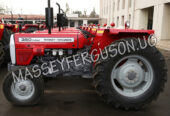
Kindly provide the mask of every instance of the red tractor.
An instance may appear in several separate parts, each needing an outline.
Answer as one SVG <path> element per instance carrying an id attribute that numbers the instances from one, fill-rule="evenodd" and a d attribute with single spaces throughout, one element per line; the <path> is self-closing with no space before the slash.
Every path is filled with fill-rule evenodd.
<path id="1" fill-rule="evenodd" d="M 17 24 L 3 23 L 2 19 L 1 21 L 0 19 L 0 68 L 2 64 L 4 67 L 10 60 L 9 46 L 10 38 L 11 34 L 14 33 L 22 32 L 29 33 L 35 32 L 37 30 L 43 30 L 47 27 L 43 24 L 33 24 L 35 25 L 30 24 L 26 24 L 22 26 L 23 25 Z"/>
<path id="2" fill-rule="evenodd" d="M 44 24 L 41 24 L 41 22 L 37 22 L 37 24 L 24 24 L 24 19 L 22 18 L 18 18 L 17 25 L 18 25 L 18 29 L 17 32 L 31 33 L 32 33 L 38 30 L 44 30 L 45 28 Z"/>
<path id="3" fill-rule="evenodd" d="M 6 23 L 4 24 L 6 29 L 7 29 L 13 32 L 14 33 L 22 32 L 25 33 L 30 33 L 34 32 L 38 30 L 42 30 L 46 29 L 46 28 L 45 24 L 40 24 L 42 23 L 38 21 L 37 24 L 26 24 L 24 23 L 24 19 L 22 18 L 18 18 L 18 21 L 17 19 L 16 24 Z"/>
<path id="4" fill-rule="evenodd" d="M 131 109 L 139 109 L 155 100 L 164 88 L 164 85 L 167 80 L 167 70 L 165 60 L 161 53 L 153 45 L 153 38 L 154 30 L 135 30 L 127 28 L 129 24 L 126 24 L 126 29 L 118 29 L 102 27 L 98 26 L 99 27 L 80 27 L 79 29 L 73 28 L 62 28 L 63 24 L 63 14 L 59 12 L 57 16 L 57 23 L 58 28 L 54 29 L 51 29 L 52 25 L 52 9 L 50 6 L 50 0 L 48 0 L 48 8 L 46 8 L 47 24 L 48 30 L 46 31 L 33 33 L 29 34 L 25 33 L 18 33 L 11 36 L 10 43 L 10 50 L 11 62 L 8 66 L 9 72 L 4 81 L 3 86 L 3 92 L 8 101 L 15 105 L 27 106 L 28 105 L 34 105 L 38 103 L 44 92 L 44 79 L 54 78 L 60 75 L 65 76 L 73 76 L 78 75 L 87 78 L 93 78 L 93 84 L 96 90 L 106 103 L 111 104 L 116 108 Z M 58 7 L 60 12 L 60 6 Z"/>
<path id="5" fill-rule="evenodd" d="M 18 24 L 10 24 L 6 23 L 8 24 L 4 24 L 5 28 L 9 30 L 14 33 L 17 33 L 19 31 L 18 26 Z"/>
<path id="6" fill-rule="evenodd" d="M 19 25 L 17 24 L 3 23 L 0 19 L 0 68 L 3 64 L 4 67 L 10 60 L 9 46 L 10 38 L 10 37 L 12 33 L 16 33 L 19 32 Z M 22 27 L 20 32 L 30 33 L 35 31 L 39 29 L 43 29 L 45 27 L 42 25 L 36 24 L 38 25 L 25 25 Z"/>

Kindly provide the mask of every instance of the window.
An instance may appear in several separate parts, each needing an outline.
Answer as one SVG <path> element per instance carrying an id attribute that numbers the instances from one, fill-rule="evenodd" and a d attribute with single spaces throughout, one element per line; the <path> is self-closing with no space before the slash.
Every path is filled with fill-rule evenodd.
<path id="1" fill-rule="evenodd" d="M 129 18 L 130 28 L 131 26 L 131 14 L 129 14 Z"/>
<path id="2" fill-rule="evenodd" d="M 111 14 L 112 8 L 111 10 L 112 4 L 109 4 L 109 9 L 108 7 L 109 12 L 109 16 Z"/>
<path id="3" fill-rule="evenodd" d="M 118 0 L 117 10 L 119 10 L 120 2 L 120 0 Z"/>
<path id="4" fill-rule="evenodd" d="M 112 23 L 116 22 L 115 21 L 114 17 L 112 20 Z"/>
<path id="5" fill-rule="evenodd" d="M 129 14 L 129 23 L 131 20 L 131 14 Z"/>
<path id="6" fill-rule="evenodd" d="M 124 21 L 125 23 L 124 19 L 124 16 L 122 16 L 122 20 L 121 25 L 124 26 Z"/>
<path id="7" fill-rule="evenodd" d="M 119 17 L 117 17 L 117 28 L 119 25 Z"/>
<path id="8" fill-rule="evenodd" d="M 132 0 L 128 0 L 128 5 L 130 9 L 132 5 Z"/>
<path id="9" fill-rule="evenodd" d="M 122 9 L 125 9 L 125 0 L 123 0 L 122 3 Z"/>
<path id="10" fill-rule="evenodd" d="M 109 6 L 107 4 L 106 9 L 107 14 L 106 12 L 107 15 L 109 12 Z"/>
<path id="11" fill-rule="evenodd" d="M 109 7 L 108 0 L 106 2 L 106 8 L 107 14 L 106 12 L 107 16 L 109 14 L 109 10 L 110 8 Z"/>
<path id="12" fill-rule="evenodd" d="M 113 4 L 113 12 L 115 9 L 115 1 Z"/>

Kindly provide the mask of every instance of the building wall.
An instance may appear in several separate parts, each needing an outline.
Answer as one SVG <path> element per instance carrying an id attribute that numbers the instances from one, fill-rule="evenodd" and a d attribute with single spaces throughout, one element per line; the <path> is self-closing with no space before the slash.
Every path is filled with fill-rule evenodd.
<path id="1" fill-rule="evenodd" d="M 100 0 L 100 13 L 101 23 L 102 25 L 106 23 L 109 25 L 113 22 L 115 22 L 117 28 L 122 28 L 124 27 L 124 23 L 127 21 L 133 22 L 134 8 L 134 3 L 133 5 L 134 1 L 133 3 L 134 0 Z M 131 23 L 131 27 L 133 26 Z"/>
<path id="2" fill-rule="evenodd" d="M 169 39 L 170 41 L 170 28 L 169 30 L 170 26 L 170 3 L 168 4 L 164 4 L 163 11 L 162 24 L 161 31 L 160 35 L 162 39 Z"/>
<path id="3" fill-rule="evenodd" d="M 100 0 L 100 14 L 101 22 L 99 22 L 103 25 L 104 23 L 111 24 L 113 21 L 116 25 L 115 29 L 116 28 L 124 28 L 124 24 L 126 21 L 130 21 L 131 27 L 131 28 L 136 29 L 151 29 L 155 30 L 155 33 L 158 38 L 163 39 L 169 39 L 170 41 L 170 32 L 168 28 L 170 27 L 170 0 Z"/>

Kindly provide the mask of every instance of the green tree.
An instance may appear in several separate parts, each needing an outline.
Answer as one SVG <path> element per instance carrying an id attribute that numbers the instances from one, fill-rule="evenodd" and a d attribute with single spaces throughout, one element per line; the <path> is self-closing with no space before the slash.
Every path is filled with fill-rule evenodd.
<path id="1" fill-rule="evenodd" d="M 90 17 L 96 17 L 97 15 L 94 7 L 93 10 L 90 14 Z"/>

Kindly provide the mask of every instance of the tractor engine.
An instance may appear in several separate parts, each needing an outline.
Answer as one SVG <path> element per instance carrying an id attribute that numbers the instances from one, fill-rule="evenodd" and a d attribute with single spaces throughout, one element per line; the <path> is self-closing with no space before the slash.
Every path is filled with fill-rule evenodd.
<path id="1" fill-rule="evenodd" d="M 60 74 L 61 74 L 64 76 L 77 75 L 81 75 L 84 77 L 89 77 L 92 73 L 92 68 L 93 70 L 92 64 L 91 62 L 87 62 L 87 60 L 90 61 L 90 56 L 86 56 L 86 53 L 88 53 L 88 47 L 86 47 L 84 48 L 79 50 L 75 49 L 46 49 L 45 52 L 44 56 L 38 56 L 33 59 L 31 63 L 32 64 L 38 64 L 39 66 L 46 75 L 43 76 L 48 77 L 55 77 Z"/>

